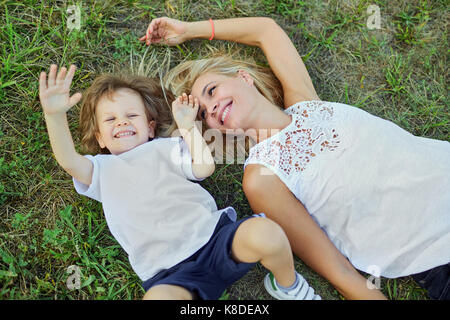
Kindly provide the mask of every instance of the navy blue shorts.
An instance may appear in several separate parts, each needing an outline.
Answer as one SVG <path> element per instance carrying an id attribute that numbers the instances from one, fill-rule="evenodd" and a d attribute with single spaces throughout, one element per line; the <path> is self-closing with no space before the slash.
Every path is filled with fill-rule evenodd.
<path id="1" fill-rule="evenodd" d="M 430 298 L 437 300 L 450 300 L 450 263 L 439 266 L 427 271 L 412 275 L 413 279 L 423 288 L 427 290 Z"/>
<path id="2" fill-rule="evenodd" d="M 223 212 L 218 222 L 213 234 L 208 242 L 194 254 L 185 260 L 170 268 L 162 271 L 142 284 L 146 292 L 152 287 L 160 284 L 175 285 L 183 287 L 192 293 L 195 298 L 206 300 L 217 300 L 221 296 L 225 289 L 245 275 L 257 263 L 238 263 L 234 261 L 231 255 L 232 242 L 236 231 L 240 224 L 253 216 L 244 218 L 234 222 L 228 217 L 227 212 Z"/>

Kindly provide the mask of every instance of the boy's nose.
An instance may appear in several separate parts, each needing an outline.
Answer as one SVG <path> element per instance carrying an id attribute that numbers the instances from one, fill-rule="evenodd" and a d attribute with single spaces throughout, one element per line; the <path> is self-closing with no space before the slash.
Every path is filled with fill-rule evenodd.
<path id="1" fill-rule="evenodd" d="M 125 126 L 129 124 L 128 120 L 120 120 L 117 124 L 117 126 Z"/>

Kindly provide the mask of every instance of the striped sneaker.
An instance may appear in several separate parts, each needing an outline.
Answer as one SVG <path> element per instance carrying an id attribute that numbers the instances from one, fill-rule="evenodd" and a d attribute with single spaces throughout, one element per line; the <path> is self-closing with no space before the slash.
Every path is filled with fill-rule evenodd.
<path id="1" fill-rule="evenodd" d="M 281 290 L 278 286 L 272 273 L 270 271 L 265 277 L 264 281 L 264 285 L 267 291 L 270 295 L 276 299 L 281 300 L 321 300 L 320 296 L 314 293 L 314 289 L 310 287 L 305 279 L 301 275 L 297 273 L 297 277 L 299 278 L 299 282 L 297 286 L 286 293 Z"/>

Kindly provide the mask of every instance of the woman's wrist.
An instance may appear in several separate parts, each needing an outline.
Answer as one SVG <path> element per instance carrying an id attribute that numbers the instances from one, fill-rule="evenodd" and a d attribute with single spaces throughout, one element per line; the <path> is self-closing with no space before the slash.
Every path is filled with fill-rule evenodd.
<path id="1" fill-rule="evenodd" d="M 206 20 L 202 21 L 188 22 L 188 30 L 186 36 L 188 41 L 189 40 L 199 38 L 205 39 L 209 39 L 211 36 L 213 31 L 211 25 L 210 21 Z"/>
<path id="2" fill-rule="evenodd" d="M 208 20 L 189 22 L 188 29 L 186 37 L 188 40 L 197 38 L 206 39 L 212 39 L 232 41 L 254 46 L 261 47 L 263 39 L 264 32 L 275 27 L 278 27 L 276 23 L 273 19 L 265 17 L 252 17 L 248 18 L 238 18 L 211 20 L 213 21 Z"/>

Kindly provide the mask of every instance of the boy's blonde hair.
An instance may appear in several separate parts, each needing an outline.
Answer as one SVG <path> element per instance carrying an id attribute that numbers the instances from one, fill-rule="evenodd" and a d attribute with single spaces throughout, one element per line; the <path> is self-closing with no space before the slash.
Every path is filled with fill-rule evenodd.
<path id="1" fill-rule="evenodd" d="M 99 129 L 96 117 L 96 107 L 100 99 L 104 96 L 111 99 L 113 94 L 118 90 L 123 88 L 127 88 L 132 90 L 139 94 L 144 104 L 146 115 L 148 120 L 155 119 L 156 125 L 155 136 L 168 137 L 175 127 L 170 107 L 170 104 L 173 100 L 173 95 L 168 91 L 163 89 L 157 79 L 140 76 L 125 76 L 108 74 L 104 74 L 96 78 L 84 94 L 80 114 L 79 126 L 81 133 L 81 144 L 84 152 L 89 153 L 98 153 L 109 154 L 110 152 L 105 148 L 101 149 L 97 141 L 95 134 L 99 132 Z"/>

